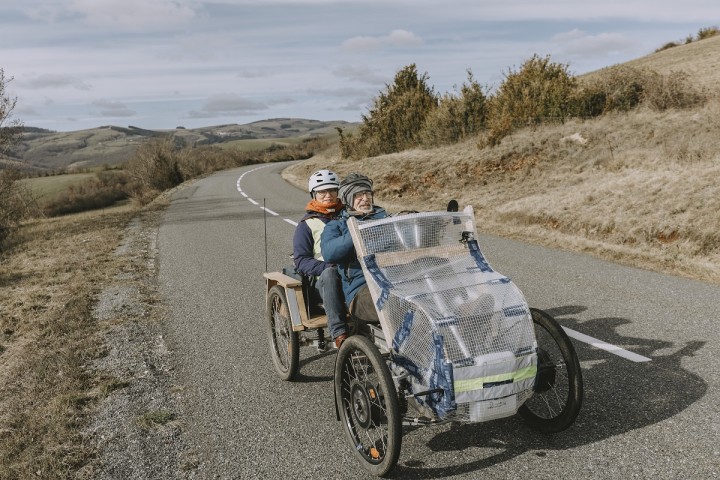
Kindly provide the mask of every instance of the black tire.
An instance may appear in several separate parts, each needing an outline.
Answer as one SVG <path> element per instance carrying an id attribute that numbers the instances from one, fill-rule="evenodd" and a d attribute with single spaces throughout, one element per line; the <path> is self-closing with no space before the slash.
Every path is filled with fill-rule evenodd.
<path id="1" fill-rule="evenodd" d="M 289 310 L 287 303 L 285 288 L 275 284 L 268 292 L 266 308 L 266 323 L 270 345 L 270 352 L 276 372 L 283 380 L 290 381 L 296 376 L 299 366 L 299 344 L 298 333 L 293 330 Z"/>
<path id="2" fill-rule="evenodd" d="M 531 308 L 532 317 L 538 344 L 538 371 L 533 396 L 520 407 L 519 413 L 530 426 L 544 433 L 555 433 L 564 430 L 573 424 L 581 408 L 583 396 L 583 383 L 579 360 L 570 339 L 553 317 L 542 310 Z"/>
<path id="3" fill-rule="evenodd" d="M 400 453 L 402 437 L 402 426 L 397 393 L 388 366 L 376 346 L 368 339 L 361 335 L 354 335 L 345 340 L 338 352 L 335 368 L 335 393 L 340 419 L 355 456 L 369 472 L 380 477 L 385 476 L 395 467 Z"/>

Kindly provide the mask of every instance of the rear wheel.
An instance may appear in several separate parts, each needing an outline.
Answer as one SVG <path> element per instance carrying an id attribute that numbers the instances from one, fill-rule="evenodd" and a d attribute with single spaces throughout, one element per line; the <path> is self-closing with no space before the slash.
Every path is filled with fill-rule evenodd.
<path id="1" fill-rule="evenodd" d="M 538 369 L 533 396 L 527 400 L 519 410 L 519 414 L 534 428 L 545 433 L 555 433 L 568 428 L 575 420 L 581 408 L 583 393 L 582 375 L 578 358 L 569 338 L 552 316 L 541 310 L 531 308 L 535 332 L 538 344 Z"/>
<path id="2" fill-rule="evenodd" d="M 287 303 L 285 289 L 278 285 L 274 285 L 268 292 L 266 310 L 266 322 L 270 345 L 270 350 L 275 370 L 283 380 L 292 380 L 298 372 L 299 362 L 299 341 L 297 332 L 293 331 L 290 315 Z"/>
<path id="3" fill-rule="evenodd" d="M 346 435 L 351 444 L 353 453 L 369 472 L 378 476 L 386 476 L 395 466 L 400 455 L 402 430 L 397 393 L 388 366 L 376 346 L 368 339 L 361 335 L 352 335 L 344 342 L 339 350 L 335 368 L 335 388 L 336 402 Z"/>

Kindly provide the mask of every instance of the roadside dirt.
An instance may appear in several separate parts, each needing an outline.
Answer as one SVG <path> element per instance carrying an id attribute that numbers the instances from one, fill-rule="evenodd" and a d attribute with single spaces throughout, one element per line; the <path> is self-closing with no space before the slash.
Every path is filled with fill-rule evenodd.
<path id="1" fill-rule="evenodd" d="M 171 352 L 166 348 L 162 330 L 163 308 L 158 301 L 157 286 L 156 243 L 161 211 L 141 212 L 126 228 L 123 242 L 114 253 L 126 259 L 128 267 L 116 275 L 112 283 L 104 287 L 94 311 L 95 320 L 107 326 L 105 337 L 107 354 L 93 366 L 101 375 L 115 378 L 115 389 L 102 402 L 91 423 L 84 433 L 96 452 L 96 458 L 79 472 L 78 478 L 97 479 L 164 479 L 193 478 L 194 460 L 184 441 L 179 398 L 182 389 L 178 384 L 174 372 Z"/>

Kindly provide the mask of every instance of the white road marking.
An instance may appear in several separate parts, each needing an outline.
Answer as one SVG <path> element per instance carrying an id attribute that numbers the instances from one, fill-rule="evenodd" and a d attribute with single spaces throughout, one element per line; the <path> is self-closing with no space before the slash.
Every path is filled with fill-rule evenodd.
<path id="1" fill-rule="evenodd" d="M 592 346 L 609 352 L 634 362 L 644 362 L 651 361 L 651 359 L 624 349 L 620 347 L 589 336 L 568 328 L 562 327 L 564 329 L 568 336 L 577 340 L 588 344 Z"/>

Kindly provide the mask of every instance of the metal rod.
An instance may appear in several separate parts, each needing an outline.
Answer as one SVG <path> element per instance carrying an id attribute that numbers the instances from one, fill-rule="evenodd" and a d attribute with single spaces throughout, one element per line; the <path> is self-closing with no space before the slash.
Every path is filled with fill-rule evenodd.
<path id="1" fill-rule="evenodd" d="M 268 256 L 267 233 L 267 210 L 265 206 L 265 198 L 263 198 L 263 207 L 264 217 L 263 215 L 264 223 L 264 239 L 265 261 L 265 272 L 268 272 Z"/>

